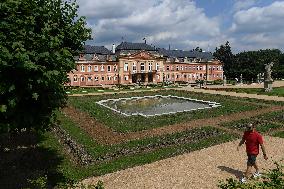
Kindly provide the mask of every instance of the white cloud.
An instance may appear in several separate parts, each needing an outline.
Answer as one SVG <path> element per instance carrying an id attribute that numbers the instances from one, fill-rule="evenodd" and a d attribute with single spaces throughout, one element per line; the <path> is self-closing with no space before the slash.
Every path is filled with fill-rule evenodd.
<path id="1" fill-rule="evenodd" d="M 284 17 L 284 2 L 277 1 L 265 7 L 253 7 L 246 10 L 241 10 L 235 13 L 233 19 L 233 23 L 230 29 L 232 35 L 239 39 L 239 48 L 247 48 L 251 49 L 252 48 L 256 49 L 263 48 L 280 48 L 280 49 L 284 47 L 283 43 L 284 37 L 282 33 L 284 33 L 284 27 L 283 23 Z"/>
<path id="2" fill-rule="evenodd" d="M 233 6 L 233 12 L 234 12 L 246 9 L 252 7 L 256 2 L 256 0 L 235 0 L 235 2 Z"/>
<path id="3" fill-rule="evenodd" d="M 166 45 L 170 43 L 175 45 L 179 48 L 193 48 L 187 45 L 191 43 L 184 44 L 184 41 L 193 41 L 196 45 L 200 40 L 200 47 L 207 48 L 208 45 L 203 42 L 212 38 L 216 38 L 221 35 L 220 26 L 220 21 L 216 18 L 210 18 L 206 16 L 203 9 L 196 7 L 195 1 L 187 0 L 159 0 L 145 0 L 141 1 L 127 0 L 94 0 L 79 0 L 80 6 L 80 14 L 88 17 L 88 23 L 92 26 L 95 42 L 103 45 L 106 44 L 119 43 L 122 36 L 128 41 L 138 42 L 138 41 L 142 42 L 142 38 L 146 37 L 149 44 L 153 43 L 157 46 Z"/>

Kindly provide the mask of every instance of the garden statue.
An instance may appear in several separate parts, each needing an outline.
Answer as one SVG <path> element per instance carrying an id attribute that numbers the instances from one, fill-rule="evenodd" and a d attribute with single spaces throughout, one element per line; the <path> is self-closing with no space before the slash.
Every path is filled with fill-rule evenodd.
<path id="1" fill-rule="evenodd" d="M 266 70 L 265 77 L 265 81 L 273 81 L 271 77 L 272 70 L 272 66 L 275 64 L 272 62 L 265 65 L 265 72 Z"/>
<path id="2" fill-rule="evenodd" d="M 227 84 L 226 75 L 223 75 L 223 86 L 225 86 Z"/>
<path id="3" fill-rule="evenodd" d="M 243 75 L 241 73 L 240 78 L 240 84 L 243 84 Z"/>
<path id="4" fill-rule="evenodd" d="M 268 92 L 272 91 L 272 86 L 273 80 L 271 76 L 272 70 L 272 66 L 275 64 L 272 62 L 265 65 L 265 73 L 264 88 L 266 92 Z"/>
<path id="5" fill-rule="evenodd" d="M 257 74 L 257 82 L 258 84 L 262 82 L 260 82 L 261 80 L 261 73 Z"/>

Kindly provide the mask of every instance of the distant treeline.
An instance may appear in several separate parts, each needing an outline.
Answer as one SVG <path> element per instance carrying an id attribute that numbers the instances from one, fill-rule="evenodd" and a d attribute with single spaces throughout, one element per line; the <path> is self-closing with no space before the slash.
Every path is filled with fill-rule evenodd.
<path id="1" fill-rule="evenodd" d="M 272 75 L 273 79 L 280 79 L 284 78 L 284 54 L 278 49 L 269 49 L 254 51 L 246 51 L 235 54 L 231 53 L 231 48 L 229 42 L 226 42 L 226 44 L 221 46 L 213 53 L 214 57 L 220 60 L 224 63 L 224 73 L 228 79 L 240 78 L 241 73 L 243 78 L 243 79 L 249 81 L 257 81 L 257 75 L 265 72 L 265 64 L 272 62 L 274 62 L 274 65 L 272 69 Z"/>

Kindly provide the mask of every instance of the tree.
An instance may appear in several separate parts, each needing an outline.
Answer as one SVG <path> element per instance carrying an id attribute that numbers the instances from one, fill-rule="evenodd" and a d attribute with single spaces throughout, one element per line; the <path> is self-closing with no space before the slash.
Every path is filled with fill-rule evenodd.
<path id="1" fill-rule="evenodd" d="M 47 128 L 53 120 L 54 115 L 54 111 L 65 104 L 67 98 L 63 85 L 67 80 L 67 73 L 75 68 L 74 56 L 83 48 L 83 42 L 90 38 L 90 30 L 85 28 L 86 24 L 84 17 L 78 17 L 77 12 L 78 7 L 74 1 L 58 0 L 4 0 L 0 2 L 0 15 L 1 19 L 0 26 L 0 84 L 0 131 L 11 131 L 16 129 L 31 128 L 38 130 Z"/>
<path id="2" fill-rule="evenodd" d="M 216 49 L 214 53 L 213 54 L 214 57 L 219 60 L 224 64 L 224 73 L 228 78 L 232 78 L 236 77 L 236 74 L 233 68 L 233 60 L 234 56 L 232 52 L 231 53 L 231 48 L 229 43 L 228 41 L 224 44 L 226 45 L 221 45 L 218 49 L 216 46 Z"/>
<path id="3" fill-rule="evenodd" d="M 264 73 L 265 71 L 265 64 L 272 62 L 273 62 L 275 63 L 275 67 L 273 67 L 274 78 L 275 77 L 282 74 L 277 71 L 280 69 L 281 65 L 279 64 L 279 60 L 281 55 L 281 51 L 277 49 L 266 49 L 264 50 L 252 51 L 242 52 L 235 55 L 233 66 L 234 69 L 238 71 L 235 72 L 239 74 L 237 75 L 243 74 L 243 77 L 247 80 L 251 81 L 252 80 L 256 80 L 258 74 L 260 73 Z"/>
<path id="4" fill-rule="evenodd" d="M 191 51 L 194 51 L 199 52 L 203 52 L 203 49 L 199 47 L 196 47 L 196 48 Z"/>

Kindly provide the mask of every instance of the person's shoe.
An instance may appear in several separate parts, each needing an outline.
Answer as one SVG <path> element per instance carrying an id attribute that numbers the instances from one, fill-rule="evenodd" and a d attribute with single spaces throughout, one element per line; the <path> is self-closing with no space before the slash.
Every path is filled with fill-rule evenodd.
<path id="1" fill-rule="evenodd" d="M 247 182 L 245 177 L 242 177 L 240 180 L 241 183 L 246 183 Z"/>
<path id="2" fill-rule="evenodd" d="M 261 177 L 261 174 L 259 172 L 255 172 L 253 175 L 254 179 L 255 178 Z"/>

